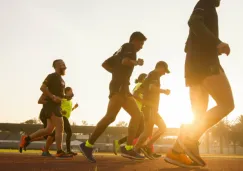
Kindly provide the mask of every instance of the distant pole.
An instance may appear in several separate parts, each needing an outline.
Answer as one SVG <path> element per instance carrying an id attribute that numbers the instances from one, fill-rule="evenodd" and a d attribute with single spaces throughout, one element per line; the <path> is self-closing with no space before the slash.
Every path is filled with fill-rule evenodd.
<path id="1" fill-rule="evenodd" d="M 207 151 L 209 155 L 210 153 L 210 138 L 211 132 L 208 132 L 207 135 Z"/>
<path id="2" fill-rule="evenodd" d="M 230 151 L 230 147 L 229 142 L 229 133 L 227 130 L 227 137 L 225 138 L 227 138 L 226 143 L 227 143 L 227 147 L 228 151 L 227 149 L 229 155 Z M 225 117 L 225 121 L 226 123 L 227 129 L 229 128 L 228 115 Z"/>

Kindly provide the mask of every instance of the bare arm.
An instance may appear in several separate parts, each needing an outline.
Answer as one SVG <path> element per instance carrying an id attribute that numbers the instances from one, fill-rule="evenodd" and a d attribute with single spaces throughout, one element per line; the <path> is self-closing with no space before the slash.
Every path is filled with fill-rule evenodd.
<path id="1" fill-rule="evenodd" d="M 77 107 L 79 106 L 77 102 L 72 109 L 72 111 L 77 108 L 79 108 Z"/>
<path id="2" fill-rule="evenodd" d="M 54 97 L 55 96 L 51 93 L 50 92 L 48 89 L 48 87 L 44 84 L 43 83 L 40 89 L 46 97 L 50 97 L 48 98 L 53 99 Z"/>
<path id="3" fill-rule="evenodd" d="M 38 102 L 38 104 L 44 104 L 48 101 L 46 101 L 46 96 L 43 94 L 42 94 L 39 99 Z"/>
<path id="4" fill-rule="evenodd" d="M 108 61 L 105 61 L 102 63 L 102 67 L 107 71 L 111 73 L 112 73 L 112 67 L 106 62 Z"/>

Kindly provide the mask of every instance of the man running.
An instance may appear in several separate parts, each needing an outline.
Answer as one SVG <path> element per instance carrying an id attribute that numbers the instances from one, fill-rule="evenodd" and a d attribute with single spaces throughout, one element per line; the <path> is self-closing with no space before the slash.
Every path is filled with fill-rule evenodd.
<path id="1" fill-rule="evenodd" d="M 188 23 L 190 28 L 190 32 L 186 44 L 185 50 L 186 54 L 185 71 L 185 77 L 186 85 L 189 87 L 191 104 L 194 115 L 194 120 L 192 124 L 181 128 L 182 135 L 178 137 L 173 149 L 168 152 L 166 158 L 170 160 L 170 163 L 180 166 L 184 164 L 184 158 L 179 157 L 184 151 L 197 165 L 204 166 L 206 165 L 199 153 L 199 139 L 206 131 L 217 123 L 227 115 L 234 109 L 234 101 L 231 88 L 225 73 L 220 64 L 218 56 L 223 54 L 230 55 L 230 48 L 228 44 L 221 41 L 218 35 L 218 18 L 216 9 L 220 4 L 220 0 L 199 0 L 195 7 Z M 215 100 L 216 106 L 208 110 L 208 103 L 209 95 Z"/>
<path id="2" fill-rule="evenodd" d="M 20 149 L 25 148 L 27 144 L 28 144 L 33 140 L 40 137 L 51 134 L 55 128 L 55 138 L 57 149 L 56 158 L 62 157 L 71 157 L 71 156 L 67 154 L 62 150 L 63 126 L 63 121 L 61 111 L 61 100 L 64 96 L 65 83 L 61 76 L 65 75 L 65 73 L 66 67 L 64 61 L 60 59 L 53 61 L 53 66 L 55 70 L 55 72 L 51 74 L 50 73 L 44 81 L 40 89 L 47 98 L 48 96 L 47 102 L 48 103 L 44 104 L 44 109 L 47 120 L 47 127 L 43 129 L 40 129 L 34 133 L 28 136 L 22 136 L 21 139 L 19 147 Z"/>
<path id="3" fill-rule="evenodd" d="M 139 76 L 135 81 L 136 84 L 133 90 L 133 95 L 135 99 L 139 109 L 142 113 L 142 106 L 143 96 L 143 92 L 142 92 L 140 87 L 144 81 L 147 76 L 147 74 L 143 73 L 139 75 Z M 124 137 L 119 140 L 114 140 L 113 143 L 113 151 L 116 156 L 119 150 L 121 145 L 127 142 L 127 137 L 128 136 Z M 144 127 L 144 121 L 143 116 L 140 122 L 139 128 L 136 135 L 136 139 L 133 141 L 133 145 L 135 145 L 137 142 L 139 137 L 143 131 Z M 162 156 L 159 154 L 154 153 L 150 155 L 154 157 L 152 158 L 159 158 Z M 148 149 L 151 149 L 151 154 L 153 151 L 153 145 L 150 145 L 152 146 Z M 148 138 L 151 139 L 151 136 Z"/>
<path id="4" fill-rule="evenodd" d="M 143 106 L 142 110 L 144 115 L 144 128 L 143 132 L 139 137 L 138 141 L 135 146 L 135 151 L 141 150 L 147 158 L 152 159 L 153 159 L 152 150 L 151 146 L 152 146 L 155 141 L 164 133 L 166 129 L 166 125 L 161 117 L 158 112 L 160 99 L 160 94 L 162 93 L 168 95 L 170 94 L 170 90 L 166 89 L 166 90 L 160 88 L 160 78 L 164 75 L 170 73 L 167 63 L 163 61 L 159 61 L 156 65 L 154 70 L 150 72 L 148 76 L 144 81 L 140 88 L 142 89 L 143 93 Z M 155 124 L 156 125 L 158 126 L 158 130 L 153 134 L 153 130 Z M 152 135 L 152 138 L 148 141 L 146 145 L 144 145 L 145 141 L 149 138 L 148 137 Z"/>
<path id="5" fill-rule="evenodd" d="M 136 54 L 142 47 L 147 38 L 140 32 L 134 32 L 130 37 L 129 43 L 123 44 L 121 48 L 111 57 L 105 61 L 102 65 L 108 72 L 112 73 L 112 79 L 110 83 L 110 99 L 107 111 L 105 116 L 100 120 L 90 138 L 84 143 L 80 144 L 81 151 L 87 159 L 91 162 L 96 162 L 92 154 L 93 150 L 93 146 L 96 141 L 99 137 L 111 123 L 115 121 L 116 117 L 122 107 L 127 113 L 129 113 L 131 117 L 128 129 L 127 145 L 121 149 L 122 156 L 139 160 L 144 159 L 144 157 L 135 152 L 132 144 L 137 132 L 137 131 L 142 115 L 138 108 L 136 103 L 134 99 L 129 90 L 130 78 L 134 68 L 136 65 L 143 66 L 143 59 L 137 59 Z"/>
<path id="6" fill-rule="evenodd" d="M 148 74 L 143 73 L 141 74 L 140 74 L 138 78 L 135 81 L 136 84 L 133 90 L 133 95 L 135 99 L 137 105 L 140 111 L 143 112 L 141 111 L 142 109 L 142 100 L 143 96 L 141 92 L 139 91 L 139 87 L 141 86 L 147 75 Z M 127 142 L 127 136 L 124 137 L 119 140 L 114 140 L 113 143 L 113 151 L 116 156 L 120 148 L 120 144 L 121 145 Z M 137 133 L 136 138 L 133 142 L 133 144 L 137 144 L 135 143 L 134 143 L 138 137 L 139 137 L 143 130 L 144 123 L 143 120 L 143 116 L 140 122 L 139 128 Z"/>

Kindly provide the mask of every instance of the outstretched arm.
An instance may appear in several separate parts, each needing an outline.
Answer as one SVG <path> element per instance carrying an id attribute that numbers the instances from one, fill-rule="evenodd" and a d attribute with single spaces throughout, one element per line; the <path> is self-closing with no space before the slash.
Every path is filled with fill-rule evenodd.
<path id="1" fill-rule="evenodd" d="M 76 103 L 72 109 L 72 111 L 77 108 L 78 108 L 79 105 Z"/>

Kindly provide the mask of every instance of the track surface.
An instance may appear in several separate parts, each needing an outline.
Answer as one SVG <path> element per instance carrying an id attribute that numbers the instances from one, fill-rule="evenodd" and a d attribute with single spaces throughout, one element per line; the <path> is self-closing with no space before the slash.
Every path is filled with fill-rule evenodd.
<path id="1" fill-rule="evenodd" d="M 205 156 L 204 158 L 207 163 L 207 167 L 198 169 L 191 169 L 179 168 L 175 166 L 166 163 L 162 158 L 158 160 L 147 160 L 140 162 L 130 160 L 123 158 L 120 156 L 115 156 L 111 154 L 96 154 L 97 164 L 91 164 L 80 154 L 72 159 L 60 159 L 41 157 L 39 153 L 25 153 L 23 154 L 3 152 L 0 155 L 0 171 L 243 171 L 243 157 L 237 156 Z"/>

